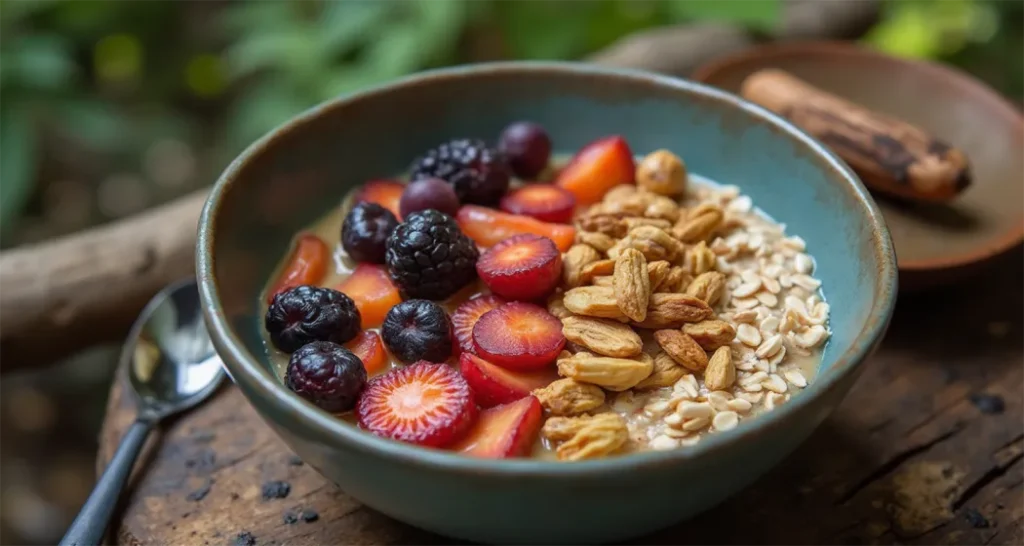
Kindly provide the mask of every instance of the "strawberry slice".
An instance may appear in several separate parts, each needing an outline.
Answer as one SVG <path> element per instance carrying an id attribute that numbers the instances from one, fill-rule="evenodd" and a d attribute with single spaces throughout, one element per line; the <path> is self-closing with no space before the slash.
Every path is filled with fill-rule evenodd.
<path id="1" fill-rule="evenodd" d="M 376 332 L 363 330 L 358 336 L 344 346 L 361 360 L 369 377 L 385 369 L 387 362 L 387 355 L 380 337 Z"/>
<path id="2" fill-rule="evenodd" d="M 391 308 L 402 301 L 398 290 L 391 280 L 384 266 L 364 263 L 357 266 L 349 276 L 335 288 L 350 297 L 355 303 L 360 312 L 361 320 L 361 327 L 365 329 L 377 327 L 383 324 L 384 319 Z"/>
<path id="3" fill-rule="evenodd" d="M 555 183 L 575 195 L 577 203 L 581 205 L 589 205 L 599 202 L 610 189 L 617 185 L 635 183 L 635 165 L 632 152 L 624 139 L 620 136 L 611 136 L 590 143 L 579 151 L 559 174 Z"/>
<path id="4" fill-rule="evenodd" d="M 386 208 L 392 212 L 398 220 L 402 220 L 399 203 L 406 186 L 404 183 L 391 180 L 373 180 L 366 183 L 360 190 L 355 199 L 355 203 L 364 202 L 371 202 L 376 203 Z"/>
<path id="5" fill-rule="evenodd" d="M 562 332 L 562 323 L 545 309 L 537 305 L 521 302 L 510 302 L 484 314 L 473 328 L 473 336 L 477 355 L 495 364 L 511 370 L 522 371 L 538 370 L 547 367 L 555 360 L 567 341 Z"/>
<path id="6" fill-rule="evenodd" d="M 481 411 L 477 422 L 464 438 L 449 448 L 469 456 L 485 458 L 501 458 L 524 457 L 529 455 L 538 437 L 542 422 L 543 411 L 539 400 L 533 396 L 527 396 L 517 401 Z"/>
<path id="7" fill-rule="evenodd" d="M 476 267 L 478 274 L 491 291 L 507 299 L 533 301 L 545 298 L 552 292 L 561 280 L 563 266 L 562 255 L 552 240 L 546 237 L 530 234 L 522 234 L 514 236 L 499 243 L 483 253 L 478 260 Z"/>
<path id="8" fill-rule="evenodd" d="M 327 265 L 330 260 L 330 251 L 326 243 L 314 234 L 301 234 L 296 240 L 292 254 L 273 289 L 268 293 L 267 302 L 271 303 L 275 295 L 291 288 L 302 285 L 311 285 L 316 286 L 323 278 L 326 272 Z"/>
<path id="9" fill-rule="evenodd" d="M 456 370 L 448 365 L 420 361 L 409 366 L 393 370 L 370 381 L 361 395 L 356 407 L 356 414 L 360 427 L 378 436 L 430 447 L 444 447 L 460 439 L 475 422 L 478 412 L 469 385 Z"/>
<path id="10" fill-rule="evenodd" d="M 482 295 L 466 301 L 459 305 L 451 317 L 456 337 L 462 351 L 471 353 L 476 349 L 472 339 L 472 331 L 475 324 L 483 314 L 507 302 L 497 296 L 489 295 Z"/>
<path id="11" fill-rule="evenodd" d="M 529 216 L 545 222 L 558 223 L 571 223 L 576 201 L 575 196 L 570 192 L 558 186 L 546 184 L 532 184 L 512 191 L 503 197 L 500 203 L 500 209 L 508 213 Z"/>
<path id="12" fill-rule="evenodd" d="M 513 402 L 530 395 L 535 389 L 543 388 L 558 379 L 557 373 L 549 368 L 532 372 L 518 372 L 507 370 L 469 353 L 463 353 L 460 358 L 460 371 L 470 386 L 479 405 L 485 408 Z"/>
<path id="13" fill-rule="evenodd" d="M 572 226 L 545 222 L 530 217 L 505 213 L 489 208 L 472 205 L 465 205 L 460 208 L 456 218 L 463 232 L 482 247 L 490 247 L 514 235 L 529 233 L 546 237 L 553 241 L 561 252 L 567 251 L 574 241 L 575 230 Z"/>

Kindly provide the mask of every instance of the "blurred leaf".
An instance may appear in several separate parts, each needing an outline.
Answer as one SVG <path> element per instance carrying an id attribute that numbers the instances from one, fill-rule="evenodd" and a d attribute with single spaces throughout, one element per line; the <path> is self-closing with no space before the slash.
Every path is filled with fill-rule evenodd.
<path id="1" fill-rule="evenodd" d="M 295 94 L 294 90 L 281 81 L 269 79 L 249 87 L 246 91 L 235 103 L 229 116 L 227 131 L 231 144 L 237 149 L 244 148 L 271 129 L 282 123 L 292 116 L 311 106 L 313 101 L 303 100 Z"/>
<path id="2" fill-rule="evenodd" d="M 0 109 L 0 229 L 5 230 L 9 228 L 25 205 L 31 193 L 36 167 L 36 133 L 30 114 L 26 108 L 7 102 L 4 108 Z"/>
<path id="3" fill-rule="evenodd" d="M 588 30 L 588 20 L 596 5 L 592 2 L 575 2 L 564 0 L 546 2 L 498 2 L 496 16 L 513 56 L 517 58 L 532 59 L 565 59 L 577 57 L 584 53 Z M 572 15 L 567 16 L 568 6 L 578 6 Z"/>
<path id="4" fill-rule="evenodd" d="M 391 2 L 356 0 L 334 0 L 326 2 L 320 22 L 321 28 L 320 45 L 333 54 L 342 53 L 357 45 L 365 39 L 372 37 L 374 32 L 385 22 L 390 14 L 394 13 L 397 3 Z"/>
<path id="5" fill-rule="evenodd" d="M 296 14 L 290 2 L 256 1 L 236 4 L 225 10 L 223 17 L 223 23 L 226 29 L 233 34 L 258 33 L 269 30 L 285 28 L 296 25 Z"/>
<path id="6" fill-rule="evenodd" d="M 117 147 L 119 143 L 130 138 L 130 128 L 129 121 L 122 116 L 110 103 L 83 97 L 79 97 L 63 101 L 58 104 L 55 112 L 61 127 L 65 129 L 75 138 L 84 143 L 88 143 L 100 149 L 111 149 Z"/>
<path id="7" fill-rule="evenodd" d="M 100 79 L 110 82 L 120 82 L 134 80 L 141 76 L 143 53 L 142 44 L 136 35 L 122 33 L 107 36 L 101 39 L 96 45 L 93 52 L 95 70 Z"/>
<path id="8" fill-rule="evenodd" d="M 7 0 L 0 3 L 0 24 L 4 28 L 15 25 L 22 20 L 35 15 L 48 9 L 58 2 L 55 0 L 14 1 Z"/>
<path id="9" fill-rule="evenodd" d="M 68 45 L 58 36 L 47 34 L 36 34 L 19 38 L 9 52 L 4 52 L 2 61 L 6 66 L 3 72 L 3 81 L 5 85 L 12 85 L 21 89 L 50 90 L 59 89 L 67 85 L 76 72 L 76 68 L 71 58 Z"/>
<path id="10" fill-rule="evenodd" d="M 769 29 L 774 27 L 778 21 L 781 14 L 781 0 L 671 0 L 668 6 L 673 16 L 680 20 L 722 21 L 740 23 L 754 28 Z"/>

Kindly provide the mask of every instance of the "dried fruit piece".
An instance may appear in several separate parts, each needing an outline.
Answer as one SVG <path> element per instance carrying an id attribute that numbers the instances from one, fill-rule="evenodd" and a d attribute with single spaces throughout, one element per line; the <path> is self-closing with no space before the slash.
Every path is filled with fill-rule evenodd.
<path id="1" fill-rule="evenodd" d="M 507 213 L 532 217 L 544 222 L 559 223 L 570 223 L 576 204 L 574 195 L 561 187 L 547 184 L 531 184 L 512 191 L 504 196 L 500 203 L 499 208 Z"/>
<path id="2" fill-rule="evenodd" d="M 378 333 L 371 331 L 363 331 L 357 337 L 346 344 L 345 347 L 358 357 L 362 362 L 367 374 L 372 375 L 385 369 L 387 365 L 387 355 L 380 337 Z"/>
<path id="3" fill-rule="evenodd" d="M 594 286 L 613 287 L 613 277 L 610 275 L 604 275 L 600 276 L 597 276 L 592 279 L 591 282 Z"/>
<path id="4" fill-rule="evenodd" d="M 518 372 L 505 369 L 469 353 L 463 353 L 460 357 L 460 371 L 472 389 L 476 402 L 482 407 L 486 408 L 509 403 L 530 395 L 532 391 L 548 385 L 559 378 L 552 369 L 529 372 Z"/>
<path id="5" fill-rule="evenodd" d="M 642 354 L 636 359 L 631 359 L 595 356 L 577 354 L 569 359 L 562 359 L 558 361 L 558 368 L 560 375 L 571 378 L 577 381 L 597 385 L 612 391 L 623 391 L 631 388 L 650 375 L 653 369 L 653 359 L 648 355 Z"/>
<path id="6" fill-rule="evenodd" d="M 443 447 L 456 441 L 471 428 L 477 416 L 477 409 L 468 383 L 455 369 L 445 364 L 418 362 L 407 367 L 395 369 L 370 381 L 360 397 L 356 409 L 359 427 L 379 436 L 430 447 Z"/>
<path id="7" fill-rule="evenodd" d="M 507 299 L 532 301 L 544 298 L 552 292 L 561 279 L 563 267 L 562 255 L 550 238 L 532 234 L 521 234 L 509 238 L 495 245 L 481 255 L 476 264 L 477 273 L 492 292 Z"/>
<path id="8" fill-rule="evenodd" d="M 317 236 L 310 234 L 301 234 L 295 242 L 292 254 L 273 288 L 267 293 L 267 302 L 271 303 L 276 295 L 289 289 L 302 285 L 316 286 L 323 278 L 330 259 L 330 251 L 326 244 Z"/>
<path id="9" fill-rule="evenodd" d="M 704 350 L 692 337 L 678 330 L 670 329 L 668 330 L 659 330 L 654 333 L 655 340 L 668 355 L 679 364 L 692 371 L 702 371 L 708 366 L 708 358 Z"/>
<path id="10" fill-rule="evenodd" d="M 630 326 L 611 320 L 577 316 L 570 316 L 562 319 L 563 331 L 566 339 L 600 355 L 616 357 L 630 357 L 640 354 L 643 348 L 643 343 L 639 335 Z"/>
<path id="11" fill-rule="evenodd" d="M 694 275 L 699 275 L 713 269 L 716 264 L 716 257 L 713 251 L 708 248 L 707 243 L 703 240 L 687 249 L 685 253 L 683 263 L 688 272 Z"/>
<path id="12" fill-rule="evenodd" d="M 687 374 L 687 370 L 679 365 L 664 351 L 659 351 L 653 358 L 654 363 L 653 367 L 653 371 L 651 375 L 633 387 L 635 390 L 644 391 L 673 386 L 678 381 Z"/>
<path id="13" fill-rule="evenodd" d="M 727 390 L 734 384 L 736 377 L 736 370 L 732 360 L 731 349 L 725 345 L 715 350 L 704 372 L 704 377 L 705 383 L 709 391 Z"/>
<path id="14" fill-rule="evenodd" d="M 680 213 L 680 209 L 678 203 L 673 199 L 662 196 L 654 196 L 649 201 L 646 208 L 643 213 L 644 217 L 651 218 L 659 218 L 667 221 L 673 224 L 678 220 Z"/>
<path id="15" fill-rule="evenodd" d="M 676 238 L 685 243 L 695 243 L 709 238 L 722 223 L 725 216 L 719 207 L 709 204 L 704 204 L 691 211 L 684 217 L 679 220 L 673 230 L 673 234 Z"/>
<path id="16" fill-rule="evenodd" d="M 541 369 L 551 364 L 558 356 L 565 344 L 565 338 L 562 333 L 561 322 L 543 308 L 536 305 L 522 302 L 510 302 L 484 314 L 473 328 L 473 337 L 477 354 L 489 361 L 509 369 L 526 371 Z"/>
<path id="17" fill-rule="evenodd" d="M 585 244 L 575 244 L 566 252 L 563 258 L 563 285 L 569 288 L 573 288 L 582 285 L 582 280 L 584 267 L 594 262 L 598 261 L 601 257 L 597 250 L 590 246 Z"/>
<path id="18" fill-rule="evenodd" d="M 472 337 L 473 328 L 481 316 L 487 312 L 508 302 L 501 298 L 493 295 L 481 295 L 460 304 L 451 317 L 455 335 L 462 351 L 472 353 L 475 349 Z"/>
<path id="19" fill-rule="evenodd" d="M 360 191 L 355 195 L 354 203 L 369 202 L 378 204 L 386 208 L 392 212 L 398 220 L 402 219 L 400 211 L 400 199 L 406 187 L 403 183 L 391 180 L 373 180 L 364 184 Z"/>
<path id="20" fill-rule="evenodd" d="M 365 329 L 379 327 L 383 322 L 389 310 L 402 301 L 398 288 L 393 283 L 384 266 L 368 264 L 359 264 L 350 275 L 337 286 L 337 290 L 346 294 L 353 300 L 360 312 L 361 320 L 361 327 Z"/>
<path id="21" fill-rule="evenodd" d="M 614 215 L 598 213 L 590 213 L 577 218 L 576 224 L 580 231 L 598 233 L 616 239 L 623 237 L 627 232 L 626 224 L 623 220 Z"/>
<path id="22" fill-rule="evenodd" d="M 532 392 L 539 399 L 543 407 L 553 415 L 562 416 L 578 415 L 600 407 L 605 402 L 605 392 L 597 386 L 578 382 L 569 378 L 564 378 L 553 382 L 542 388 Z"/>
<path id="23" fill-rule="evenodd" d="M 601 318 L 609 318 L 619 320 L 627 319 L 618 306 L 613 288 L 600 286 L 586 286 L 572 289 L 566 292 L 563 298 L 563 304 L 570 311 L 576 314 Z"/>
<path id="24" fill-rule="evenodd" d="M 718 302 L 724 292 L 725 282 L 725 276 L 721 273 L 714 271 L 708 271 L 697 276 L 693 281 L 686 289 L 686 294 L 702 300 L 710 306 Z"/>
<path id="25" fill-rule="evenodd" d="M 653 226 L 641 226 L 632 230 L 607 252 L 610 258 L 617 258 L 622 251 L 627 248 L 633 248 L 640 251 L 648 261 L 666 260 L 673 261 L 679 254 L 683 248 L 681 243 L 663 230 Z"/>
<path id="26" fill-rule="evenodd" d="M 715 350 L 731 342 L 736 337 L 736 329 L 730 323 L 720 320 L 705 320 L 700 322 L 684 324 L 681 331 L 693 338 L 700 346 L 706 350 L 711 351 Z"/>
<path id="27" fill-rule="evenodd" d="M 605 413 L 594 416 L 568 417 L 555 417 L 548 419 L 541 432 L 551 440 L 551 435 L 563 438 L 569 430 L 574 432 L 555 450 L 559 459 L 572 461 L 597 458 L 607 456 L 619 450 L 629 440 L 628 428 L 624 419 L 615 413 Z"/>
<path id="28" fill-rule="evenodd" d="M 570 316 L 572 316 L 572 312 L 565 307 L 563 300 L 564 294 L 559 292 L 550 296 L 547 302 L 547 311 L 560 320 Z"/>
<path id="29" fill-rule="evenodd" d="M 532 396 L 527 396 L 514 402 L 481 411 L 475 424 L 462 439 L 450 447 L 451 450 L 475 457 L 490 458 L 507 458 L 528 456 L 538 436 L 543 418 L 543 410 L 538 400 Z"/>
<path id="30" fill-rule="evenodd" d="M 668 150 L 660 149 L 645 156 L 636 167 L 636 181 L 638 186 L 648 191 L 658 194 L 668 196 L 679 195 L 685 191 L 687 179 L 687 173 L 685 165 L 679 157 Z"/>
<path id="31" fill-rule="evenodd" d="M 662 292 L 680 292 L 688 285 L 690 277 L 682 267 L 678 266 L 673 266 L 669 271 L 666 278 L 657 291 Z"/>
<path id="32" fill-rule="evenodd" d="M 623 219 L 628 231 L 631 231 L 639 227 L 646 226 L 655 227 L 662 230 L 668 230 L 672 227 L 672 223 L 667 220 L 659 218 L 633 217 L 628 217 Z"/>
<path id="33" fill-rule="evenodd" d="M 466 205 L 460 208 L 456 218 L 463 232 L 482 247 L 491 247 L 515 235 L 529 233 L 546 237 L 553 241 L 561 252 L 566 251 L 573 243 L 576 229 L 568 225 L 543 222 L 530 217 L 508 214 L 489 208 L 473 205 Z"/>
<path id="34" fill-rule="evenodd" d="M 646 317 L 649 298 L 651 293 L 647 261 L 642 253 L 635 249 L 628 248 L 623 250 L 616 260 L 613 277 L 613 286 L 617 304 L 624 315 L 636 322 L 642 322 Z"/>
<path id="35" fill-rule="evenodd" d="M 651 292 L 657 291 L 666 279 L 671 268 L 670 262 L 665 261 L 656 261 L 647 263 L 649 280 Z"/>
<path id="36" fill-rule="evenodd" d="M 615 240 L 608 236 L 602 233 L 578 230 L 576 234 L 576 242 L 580 244 L 585 244 L 590 246 L 602 254 L 608 251 L 614 245 Z"/>
<path id="37" fill-rule="evenodd" d="M 610 276 L 614 273 L 615 260 L 608 259 L 606 260 L 599 260 L 591 263 L 584 267 L 581 274 L 580 283 L 582 285 L 592 282 L 596 277 Z"/>
<path id="38" fill-rule="evenodd" d="M 698 322 L 711 316 L 712 310 L 704 301 L 689 295 L 676 293 L 656 293 L 651 295 L 646 319 L 642 322 L 633 323 L 637 327 L 650 329 L 679 328 L 685 323 Z"/>
<path id="39" fill-rule="evenodd" d="M 592 142 L 580 150 L 559 174 L 555 183 L 574 194 L 579 204 L 587 205 L 599 202 L 609 190 L 618 184 L 633 184 L 635 172 L 633 155 L 626 142 L 621 136 L 611 136 Z"/>

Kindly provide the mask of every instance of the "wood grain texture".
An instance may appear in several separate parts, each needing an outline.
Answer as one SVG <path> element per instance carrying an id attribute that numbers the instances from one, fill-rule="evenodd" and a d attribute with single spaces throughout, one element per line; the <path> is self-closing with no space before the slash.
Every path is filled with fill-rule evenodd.
<path id="1" fill-rule="evenodd" d="M 1014 252 L 989 277 L 952 290 L 902 298 L 887 339 L 839 410 L 797 451 L 757 483 L 721 505 L 683 524 L 640 540 L 636 544 L 724 543 L 731 544 L 1024 544 L 1024 323 L 1020 314 L 1024 304 L 1024 253 Z M 417 544 L 452 543 L 447 539 L 414 529 L 364 507 L 307 467 L 292 464 L 293 456 L 256 415 L 233 386 L 227 386 L 210 403 L 170 425 L 159 442 L 154 442 L 144 473 L 135 480 L 115 532 L 121 544 L 231 544 L 239 533 L 250 532 L 259 544 Z M 112 390 L 107 420 L 101 438 L 100 465 L 107 461 L 133 413 L 119 383 Z M 268 480 L 286 480 L 292 488 L 284 499 L 262 500 L 261 485 Z M 318 512 L 318 521 L 285 524 L 285 514 L 311 509 Z M 194 500 L 207 485 L 210 492 Z"/>

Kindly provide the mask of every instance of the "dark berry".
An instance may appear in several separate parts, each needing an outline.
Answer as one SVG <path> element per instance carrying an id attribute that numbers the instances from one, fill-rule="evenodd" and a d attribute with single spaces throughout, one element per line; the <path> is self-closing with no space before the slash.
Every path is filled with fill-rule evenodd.
<path id="1" fill-rule="evenodd" d="M 391 232 L 398 226 L 399 222 L 392 212 L 377 203 L 363 202 L 354 206 L 346 216 L 343 222 L 341 235 L 342 245 L 347 254 L 356 261 L 380 264 L 384 263 L 387 239 Z"/>
<path id="2" fill-rule="evenodd" d="M 452 185 L 461 203 L 495 206 L 509 187 L 510 171 L 503 155 L 487 146 L 483 141 L 471 139 L 457 139 L 442 144 L 426 153 L 415 161 L 411 168 L 411 181 L 423 178 L 439 178 Z"/>
<path id="3" fill-rule="evenodd" d="M 285 384 L 292 391 L 326 411 L 334 413 L 351 410 L 355 405 L 358 397 L 366 383 L 367 375 L 363 364 L 353 353 L 336 343 L 321 341 L 316 341 L 303 346 L 293 353 L 289 362 L 285 377 Z"/>
<path id="4" fill-rule="evenodd" d="M 400 211 L 402 216 L 406 217 L 414 212 L 430 209 L 437 210 L 454 217 L 459 208 L 459 200 L 452 186 L 439 178 L 425 178 L 412 182 L 407 186 L 400 199 Z"/>
<path id="5" fill-rule="evenodd" d="M 353 300 L 346 295 L 333 289 L 302 285 L 277 294 L 274 298 L 265 316 L 265 327 L 269 334 L 274 345 L 282 351 L 291 353 L 306 344 L 315 341 L 329 341 L 342 344 L 354 338 L 359 333 L 361 316 Z"/>
<path id="6" fill-rule="evenodd" d="M 383 341 L 394 356 L 404 363 L 409 363 L 421 360 L 439 363 L 448 359 L 453 353 L 453 328 L 451 320 L 446 311 L 440 305 L 427 300 L 415 299 L 403 302 L 395 306 L 388 312 L 381 330 Z"/>
<path id="7" fill-rule="evenodd" d="M 473 281 L 477 275 L 475 265 L 480 254 L 474 242 L 465 235 L 452 217 L 435 210 L 427 210 L 413 213 L 392 233 L 387 242 L 386 262 L 389 274 L 396 285 L 407 297 L 440 300 L 446 299 Z"/>
<path id="8" fill-rule="evenodd" d="M 520 179 L 532 179 L 539 175 L 547 166 L 551 152 L 551 141 L 545 130 L 539 124 L 523 121 L 512 124 L 505 128 L 501 135 L 498 148 L 500 152 L 504 154 L 511 169 Z"/>

